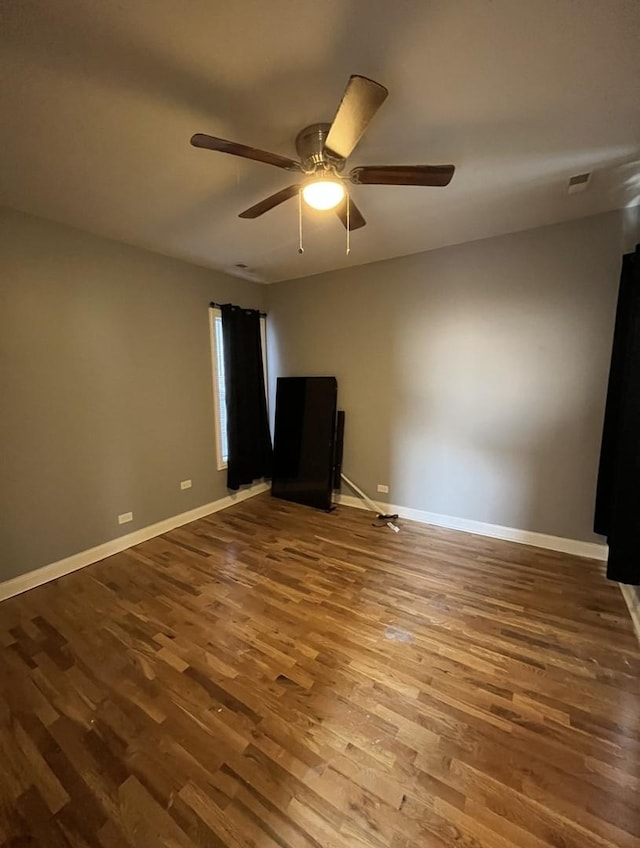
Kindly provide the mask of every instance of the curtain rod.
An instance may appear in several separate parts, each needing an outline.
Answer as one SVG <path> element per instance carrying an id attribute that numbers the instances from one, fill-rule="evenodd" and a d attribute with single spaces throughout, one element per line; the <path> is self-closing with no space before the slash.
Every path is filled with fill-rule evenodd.
<path id="1" fill-rule="evenodd" d="M 212 308 L 220 309 L 223 304 L 220 304 L 216 302 L 210 302 L 209 307 Z M 260 311 L 259 313 L 260 317 L 267 317 L 267 313 L 265 312 Z M 249 310 L 252 311 L 258 311 L 256 310 Z M 227 305 L 229 304 L 224 304 Z"/>

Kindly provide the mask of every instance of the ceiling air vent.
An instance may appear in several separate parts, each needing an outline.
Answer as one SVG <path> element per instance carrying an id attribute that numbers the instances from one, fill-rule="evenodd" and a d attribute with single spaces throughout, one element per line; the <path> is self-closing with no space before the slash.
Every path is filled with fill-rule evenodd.
<path id="1" fill-rule="evenodd" d="M 591 176 L 591 172 L 571 176 L 568 182 L 568 194 L 573 194 L 585 191 L 587 189 Z"/>

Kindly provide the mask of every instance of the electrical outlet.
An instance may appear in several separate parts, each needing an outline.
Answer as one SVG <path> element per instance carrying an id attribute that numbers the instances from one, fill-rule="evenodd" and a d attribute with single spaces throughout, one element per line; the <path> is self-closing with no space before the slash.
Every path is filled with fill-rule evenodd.
<path id="1" fill-rule="evenodd" d="M 118 515 L 118 523 L 121 525 L 133 521 L 133 512 L 128 512 Z"/>
<path id="2" fill-rule="evenodd" d="M 189 478 L 188 480 L 184 480 L 180 482 L 180 489 L 182 490 L 186 490 L 192 487 L 192 482 Z"/>
<path id="3" fill-rule="evenodd" d="M 389 493 L 389 485 L 379 484 L 377 486 L 377 491 L 380 493 Z"/>

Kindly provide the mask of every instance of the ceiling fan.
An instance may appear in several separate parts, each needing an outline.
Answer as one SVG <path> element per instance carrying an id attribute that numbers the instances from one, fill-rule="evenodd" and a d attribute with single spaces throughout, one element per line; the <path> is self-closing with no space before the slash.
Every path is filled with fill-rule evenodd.
<path id="1" fill-rule="evenodd" d="M 370 122 L 388 95 L 388 90 L 379 83 L 360 75 L 351 75 L 332 123 L 317 123 L 304 128 L 297 136 L 295 144 L 300 161 L 230 141 L 199 133 L 192 136 L 191 142 L 193 146 L 226 153 L 266 163 L 301 175 L 302 180 L 284 188 L 240 213 L 240 218 L 256 218 L 300 193 L 307 204 L 316 209 L 327 210 L 334 208 L 346 229 L 355 230 L 365 225 L 366 221 L 346 190 L 345 183 L 366 185 L 447 186 L 451 180 L 455 169 L 453 165 L 378 165 L 354 167 L 346 176 L 342 175 L 346 162 L 367 129 Z"/>

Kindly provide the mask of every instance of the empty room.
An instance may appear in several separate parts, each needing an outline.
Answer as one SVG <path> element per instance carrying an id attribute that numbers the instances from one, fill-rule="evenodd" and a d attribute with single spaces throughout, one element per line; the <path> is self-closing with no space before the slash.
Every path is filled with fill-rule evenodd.
<path id="1" fill-rule="evenodd" d="M 0 7 L 0 847 L 44 848 L 639 848 L 640 837 L 640 3 L 634 0 L 191 0 L 16 0 Z"/>

